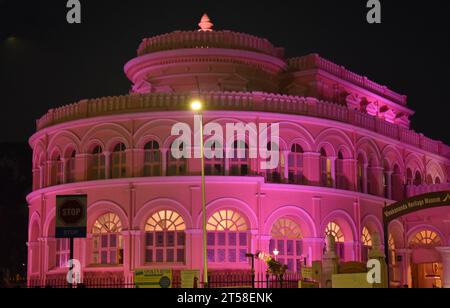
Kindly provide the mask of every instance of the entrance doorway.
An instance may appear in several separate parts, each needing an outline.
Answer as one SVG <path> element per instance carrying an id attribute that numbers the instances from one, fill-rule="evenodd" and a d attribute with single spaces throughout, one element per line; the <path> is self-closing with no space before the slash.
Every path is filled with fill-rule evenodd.
<path id="1" fill-rule="evenodd" d="M 420 264 L 413 264 L 411 272 L 412 280 L 412 284 L 413 288 L 442 288 L 442 263 L 424 263 Z"/>

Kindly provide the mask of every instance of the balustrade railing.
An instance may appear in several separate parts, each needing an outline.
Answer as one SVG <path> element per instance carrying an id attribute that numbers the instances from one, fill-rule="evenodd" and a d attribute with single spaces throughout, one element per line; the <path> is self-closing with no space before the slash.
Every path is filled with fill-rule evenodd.
<path id="1" fill-rule="evenodd" d="M 266 39 L 243 33 L 227 31 L 214 31 L 210 32 L 194 31 L 178 31 L 144 39 L 138 49 L 138 55 L 141 56 L 149 53 L 168 50 L 187 48 L 218 48 L 239 49 L 259 52 L 276 57 L 282 57 L 284 52 L 282 48 L 275 47 Z"/>
<path id="2" fill-rule="evenodd" d="M 446 157 L 450 157 L 450 147 L 438 141 L 433 140 L 411 130 L 390 123 L 359 111 L 351 110 L 344 106 L 311 98 L 253 92 L 208 92 L 200 95 L 204 101 L 206 110 L 260 111 L 265 112 L 302 115 L 333 120 L 349 124 L 366 129 L 422 149 L 426 151 Z M 106 115 L 145 112 L 189 110 L 188 105 L 191 95 L 186 93 L 157 93 L 144 95 L 138 94 L 88 100 L 51 110 L 37 121 L 37 129 L 40 130 L 50 126 L 68 121 Z"/>
<path id="3" fill-rule="evenodd" d="M 348 70 L 347 69 L 321 57 L 317 54 L 313 54 L 302 57 L 289 59 L 288 62 L 290 68 L 296 70 L 320 69 L 339 78 L 386 97 L 405 106 L 407 102 L 407 96 L 399 94 L 391 90 L 387 87 L 379 84 L 370 80 L 366 77 L 357 74 Z"/>

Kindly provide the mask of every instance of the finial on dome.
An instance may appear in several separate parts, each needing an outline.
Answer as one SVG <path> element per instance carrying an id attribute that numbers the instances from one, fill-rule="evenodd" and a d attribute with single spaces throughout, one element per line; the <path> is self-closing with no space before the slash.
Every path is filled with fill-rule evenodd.
<path id="1" fill-rule="evenodd" d="M 199 32 L 200 31 L 203 31 L 208 32 L 213 31 L 213 27 L 214 25 L 207 14 L 205 13 L 202 17 L 200 23 L 198 24 L 200 28 Z"/>

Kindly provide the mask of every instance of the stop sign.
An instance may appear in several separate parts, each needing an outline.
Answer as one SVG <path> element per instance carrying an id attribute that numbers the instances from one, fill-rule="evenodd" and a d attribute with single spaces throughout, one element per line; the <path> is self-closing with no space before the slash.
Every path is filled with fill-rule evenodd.
<path id="1" fill-rule="evenodd" d="M 55 234 L 57 238 L 85 238 L 87 233 L 86 227 L 87 219 L 87 195 L 71 195 L 67 196 L 56 196 L 56 227 Z"/>
<path id="2" fill-rule="evenodd" d="M 71 225 L 78 224 L 84 217 L 84 205 L 79 202 L 81 201 L 74 199 L 69 199 L 62 204 L 59 209 L 59 215 L 63 223 L 67 225 Z"/>

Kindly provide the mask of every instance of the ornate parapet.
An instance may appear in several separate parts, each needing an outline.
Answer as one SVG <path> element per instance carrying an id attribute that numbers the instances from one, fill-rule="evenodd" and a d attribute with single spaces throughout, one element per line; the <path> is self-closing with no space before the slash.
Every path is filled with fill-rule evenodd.
<path id="1" fill-rule="evenodd" d="M 407 96 L 399 94 L 391 90 L 386 86 L 377 83 L 370 80 L 366 77 L 357 74 L 348 70 L 347 69 L 321 57 L 317 54 L 313 54 L 305 56 L 289 59 L 288 64 L 291 71 L 302 71 L 314 69 L 319 69 L 324 71 L 343 80 L 347 81 L 364 89 L 366 89 L 389 99 L 397 103 L 405 106 L 407 102 Z"/>
<path id="2" fill-rule="evenodd" d="M 300 115 L 332 120 L 345 123 L 366 129 L 424 150 L 437 155 L 450 158 L 450 147 L 439 141 L 433 140 L 406 128 L 385 121 L 376 117 L 333 103 L 318 100 L 314 98 L 257 92 L 204 92 L 199 95 L 204 102 L 206 110 L 215 111 L 224 111 L 261 112 Z M 124 96 L 108 97 L 81 101 L 77 103 L 49 110 L 47 114 L 37 121 L 37 130 L 41 130 L 55 125 L 71 121 L 102 116 L 135 113 L 189 110 L 188 103 L 194 94 L 190 93 L 153 93 L 151 94 L 136 94 Z"/>
<path id="3" fill-rule="evenodd" d="M 179 49 L 204 48 L 218 48 L 244 50 L 258 52 L 272 56 L 282 58 L 284 54 L 284 49 L 275 47 L 266 39 L 261 38 L 248 34 L 229 31 L 176 31 L 174 32 L 144 39 L 140 45 L 137 52 L 139 56 L 155 52 Z"/>

